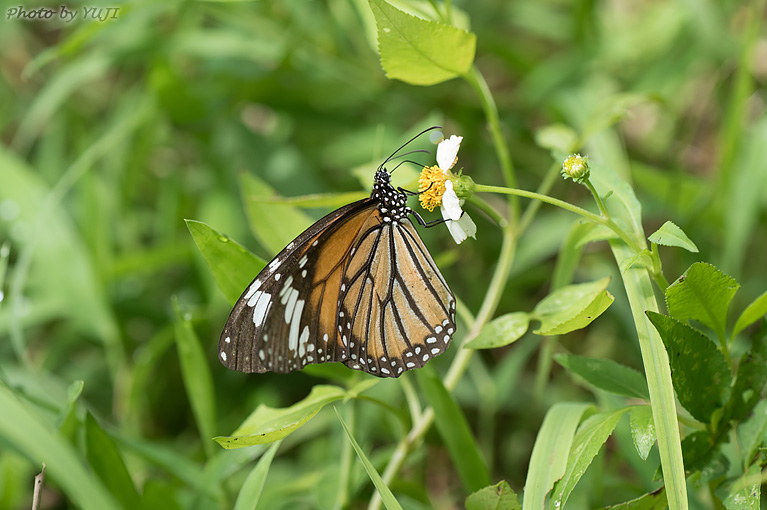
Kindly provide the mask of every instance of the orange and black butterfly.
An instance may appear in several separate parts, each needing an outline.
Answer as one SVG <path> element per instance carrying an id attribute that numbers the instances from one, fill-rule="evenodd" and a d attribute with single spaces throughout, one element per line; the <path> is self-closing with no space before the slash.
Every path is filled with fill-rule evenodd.
<path id="1" fill-rule="evenodd" d="M 389 171 L 384 167 L 402 149 L 404 145 L 377 168 L 371 196 L 340 208 L 322 218 L 301 234 L 266 265 L 237 301 L 222 331 L 219 343 L 219 359 L 228 368 L 244 372 L 291 372 L 315 363 L 340 362 L 350 368 L 381 377 L 398 377 L 405 371 L 420 367 L 447 349 L 455 330 L 455 298 L 408 216 L 413 215 L 422 226 L 430 226 L 443 220 L 428 223 L 406 205 L 407 195 L 413 193 L 391 186 Z"/>

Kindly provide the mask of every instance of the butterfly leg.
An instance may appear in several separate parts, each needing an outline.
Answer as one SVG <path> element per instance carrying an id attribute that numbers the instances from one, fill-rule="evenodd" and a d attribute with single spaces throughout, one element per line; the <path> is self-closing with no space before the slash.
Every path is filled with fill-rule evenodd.
<path id="1" fill-rule="evenodd" d="M 435 220 L 428 222 L 423 219 L 420 214 L 415 211 L 411 210 L 411 212 L 421 226 L 428 228 L 445 223 L 449 220 L 443 218 Z"/>

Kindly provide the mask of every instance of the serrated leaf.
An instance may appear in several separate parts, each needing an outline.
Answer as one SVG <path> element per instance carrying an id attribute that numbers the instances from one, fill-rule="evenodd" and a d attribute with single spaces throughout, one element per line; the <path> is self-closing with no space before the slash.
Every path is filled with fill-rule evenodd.
<path id="1" fill-rule="evenodd" d="M 479 349 L 487 349 L 501 347 L 510 344 L 523 336 L 528 329 L 530 318 L 526 312 L 515 312 L 498 317 L 484 326 L 477 337 L 465 345 L 466 348 Z"/>
<path id="2" fill-rule="evenodd" d="M 683 230 L 671 221 L 666 221 L 660 228 L 648 237 L 650 241 L 656 244 L 665 246 L 680 247 L 694 253 L 700 252 L 697 247 L 683 231 Z"/>
<path id="3" fill-rule="evenodd" d="M 213 438 L 223 447 L 229 449 L 268 443 L 284 438 L 306 423 L 320 411 L 325 405 L 345 398 L 347 393 L 344 389 L 337 386 L 325 385 L 315 385 L 305 399 L 287 408 L 272 408 L 262 404 L 238 427 L 231 436 Z"/>
<path id="4" fill-rule="evenodd" d="M 630 424 L 633 442 L 638 454 L 642 460 L 646 460 L 652 447 L 656 440 L 655 426 L 651 406 L 636 406 L 632 408 L 630 418 Z"/>
<path id="5" fill-rule="evenodd" d="M 417 377 L 425 397 L 435 414 L 435 425 L 452 459 L 463 485 L 467 492 L 475 491 L 489 484 L 490 479 L 487 468 L 463 412 L 432 369 L 428 367 L 417 371 Z"/>
<path id="6" fill-rule="evenodd" d="M 725 338 L 725 331 L 727 312 L 730 302 L 740 286 L 735 279 L 723 273 L 711 264 L 698 262 L 691 265 L 685 273 L 666 289 L 665 293 L 667 305 L 670 315 L 680 320 L 695 320 L 713 329 L 720 338 Z"/>
<path id="7" fill-rule="evenodd" d="M 535 441 L 528 469 L 524 491 L 523 510 L 539 510 L 543 508 L 546 495 L 560 478 L 564 475 L 567 465 L 567 455 L 571 448 L 577 427 L 583 413 L 592 406 L 588 403 L 555 403 L 548 411 L 540 428 Z"/>
<path id="8" fill-rule="evenodd" d="M 474 59 L 476 44 L 476 35 L 461 29 L 416 17 L 399 10 L 383 0 L 370 0 L 369 3 L 377 23 L 378 46 L 382 67 L 390 79 L 398 79 L 414 85 L 431 85 L 467 74 L 470 70 Z"/>
<path id="9" fill-rule="evenodd" d="M 632 398 L 640 398 L 649 401 L 649 393 L 644 376 L 639 372 L 611 360 L 587 357 L 569 354 L 558 354 L 554 356 L 555 361 L 567 369 L 585 380 L 592 385 L 602 390 Z"/>
<path id="10" fill-rule="evenodd" d="M 688 435 L 682 441 L 682 449 L 684 458 L 685 468 L 688 473 L 700 472 L 700 479 L 704 482 L 723 476 L 727 471 L 729 466 L 729 462 L 720 449 L 714 447 L 708 432 L 703 431 L 699 431 Z"/>
<path id="11" fill-rule="evenodd" d="M 727 510 L 760 510 L 760 492 L 762 483 L 761 468 L 758 463 L 749 467 L 746 473 L 732 481 L 732 483 L 725 485 L 722 489 L 717 491 L 717 495 L 722 499 L 722 502 Z"/>
<path id="12" fill-rule="evenodd" d="M 248 285 L 263 268 L 267 263 L 236 242 L 218 232 L 204 223 L 192 220 L 184 220 L 196 244 L 212 273 L 220 289 L 230 303 L 234 303 L 241 295 Z"/>
<path id="13" fill-rule="evenodd" d="M 541 321 L 541 326 L 533 333 L 541 335 L 559 335 L 585 327 L 605 311 L 615 299 L 606 289 L 610 280 L 609 277 L 594 282 L 570 285 L 557 290 L 539 302 L 536 306 L 532 315 Z"/>
<path id="14" fill-rule="evenodd" d="M 655 327 L 662 339 L 667 351 L 672 372 L 672 380 L 679 402 L 698 420 L 706 424 L 710 423 L 713 413 L 723 407 L 730 397 L 731 375 L 724 357 L 709 338 L 692 328 L 670 317 L 648 311 L 647 316 Z"/>
<path id="15" fill-rule="evenodd" d="M 347 436 L 365 469 L 375 486 L 387 510 L 402 510 L 401 506 L 396 499 L 360 446 L 349 429 L 337 410 L 335 410 L 338 418 Z"/>
<path id="16" fill-rule="evenodd" d="M 568 459 L 566 471 L 562 478 L 556 483 L 551 498 L 549 508 L 554 509 L 563 508 L 572 491 L 607 439 L 612 433 L 617 423 L 624 414 L 632 408 L 627 407 L 608 413 L 600 413 L 587 418 L 579 428 L 574 440 Z"/>
<path id="17" fill-rule="evenodd" d="M 569 126 L 562 124 L 551 124 L 538 129 L 535 133 L 535 141 L 537 145 L 545 149 L 569 154 L 575 152 L 579 149 L 578 144 L 579 140 L 576 132 Z"/>
<path id="18" fill-rule="evenodd" d="M 465 502 L 466 510 L 519 510 L 522 508 L 518 500 L 516 493 L 512 490 L 507 482 L 504 480 L 495 485 L 489 486 L 482 489 L 469 495 Z"/>
<path id="19" fill-rule="evenodd" d="M 763 317 L 767 314 L 767 290 L 765 292 L 748 305 L 737 320 L 732 333 L 733 340 L 737 334 L 747 327 Z"/>

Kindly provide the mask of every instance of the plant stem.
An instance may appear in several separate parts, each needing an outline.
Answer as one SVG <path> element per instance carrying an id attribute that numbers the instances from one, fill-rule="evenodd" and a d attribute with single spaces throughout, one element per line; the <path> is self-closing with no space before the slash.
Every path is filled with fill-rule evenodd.
<path id="1" fill-rule="evenodd" d="M 597 215 L 587 210 L 564 201 L 545 195 L 533 192 L 518 189 L 487 185 L 476 184 L 475 187 L 476 192 L 492 192 L 520 196 L 538 200 L 561 208 L 580 215 L 594 222 L 605 226 L 617 234 L 635 253 L 639 253 L 642 249 L 636 241 L 613 221 L 608 217 Z"/>
<path id="2" fill-rule="evenodd" d="M 558 162 L 554 162 L 547 171 L 547 172 L 543 180 L 539 186 L 536 192 L 546 196 L 559 176 L 559 170 L 562 165 Z M 516 233 L 518 239 L 532 222 L 537 212 L 541 205 L 541 202 L 534 200 L 528 206 L 524 212 L 520 221 L 518 229 Z"/>
<path id="3" fill-rule="evenodd" d="M 487 120 L 489 130 L 491 134 L 496 152 L 504 177 L 506 185 L 512 188 L 516 187 L 516 178 L 513 163 L 508 148 L 503 139 L 497 107 L 491 92 L 484 78 L 476 66 L 472 66 L 471 70 L 464 77 L 469 84 L 475 91 L 479 97 Z M 519 201 L 513 196 L 510 201 L 510 223 L 515 224 L 519 215 Z"/>

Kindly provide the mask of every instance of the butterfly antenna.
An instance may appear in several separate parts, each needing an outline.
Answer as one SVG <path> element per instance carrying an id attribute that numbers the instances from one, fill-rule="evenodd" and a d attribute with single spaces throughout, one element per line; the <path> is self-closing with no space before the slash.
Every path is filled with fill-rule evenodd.
<path id="1" fill-rule="evenodd" d="M 404 160 L 400 162 L 388 173 L 392 174 L 395 170 L 401 166 L 406 163 L 410 163 L 415 165 L 418 166 L 423 166 L 423 165 L 419 163 L 412 160 Z"/>
<path id="2" fill-rule="evenodd" d="M 396 156 L 398 152 L 418 138 L 427 132 L 432 131 L 436 129 L 441 129 L 441 126 L 433 126 L 422 131 L 413 137 L 401 146 L 395 151 L 383 162 L 379 165 L 379 169 L 383 168 L 385 164 L 391 160 Z"/>

